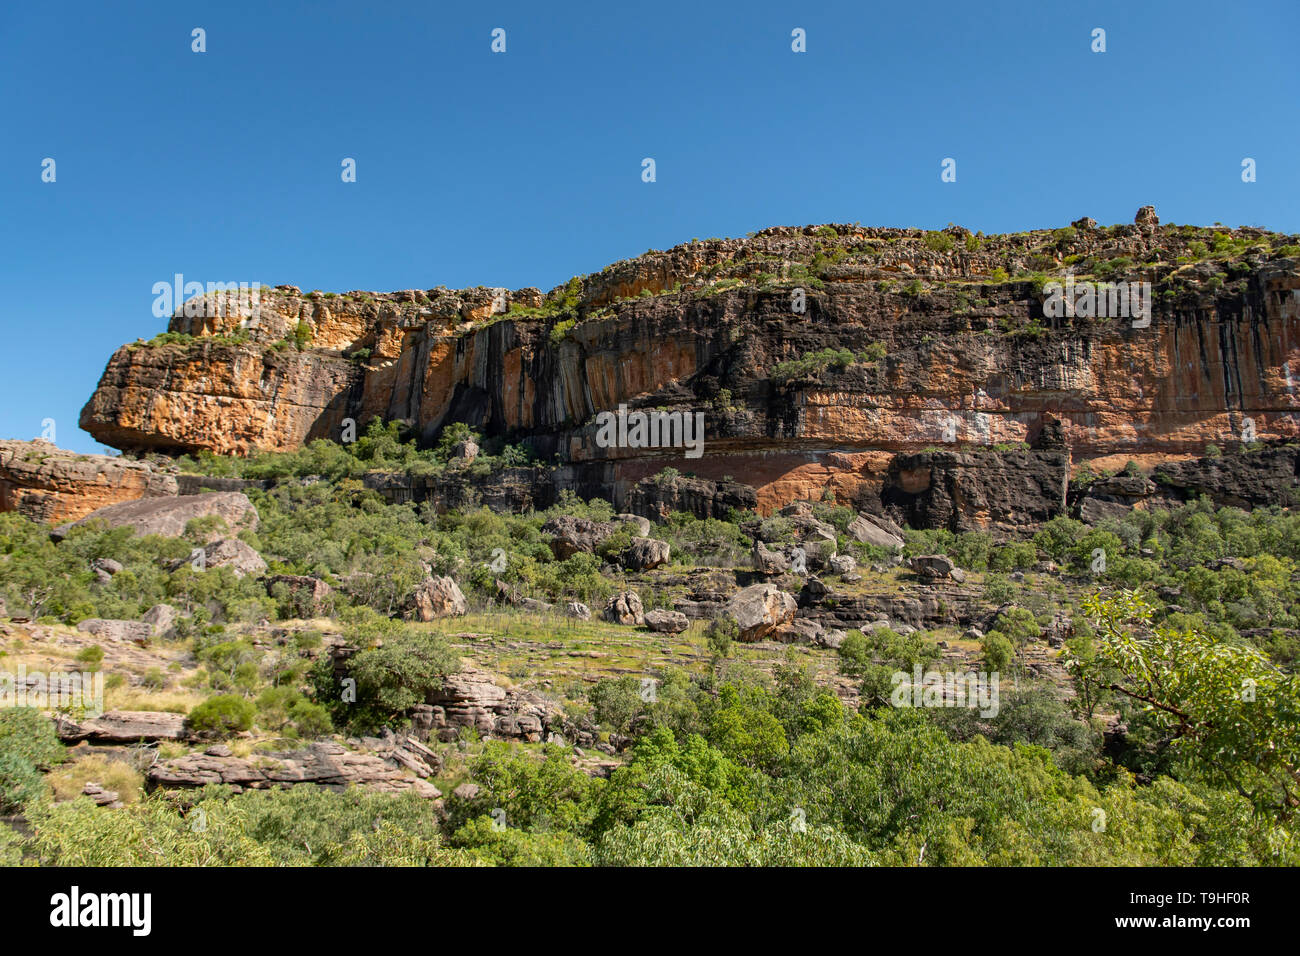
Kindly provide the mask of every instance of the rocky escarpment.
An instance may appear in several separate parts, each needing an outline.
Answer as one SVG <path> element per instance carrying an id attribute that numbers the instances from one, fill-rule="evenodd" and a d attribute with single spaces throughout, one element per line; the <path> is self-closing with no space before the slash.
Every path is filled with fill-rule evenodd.
<path id="1" fill-rule="evenodd" d="M 118 349 L 82 416 L 82 425 L 100 440 L 126 449 L 244 451 L 291 448 L 316 437 L 342 438 L 346 420 L 403 419 L 427 442 L 449 421 L 462 421 L 574 468 L 572 482 L 624 500 L 641 481 L 669 465 L 692 477 L 750 485 L 760 512 L 831 490 L 842 501 L 879 500 L 894 455 L 938 447 L 1033 443 L 1047 422 L 1058 419 L 1070 461 L 1142 458 L 1144 465 L 1201 454 L 1207 445 L 1300 436 L 1292 369 L 1300 355 L 1300 249 L 1295 239 L 1258 230 L 1160 226 L 1146 213 L 1134 224 L 1099 228 L 1088 219 L 1062 230 L 982 237 L 953 226 L 941 232 L 837 226 L 768 229 L 746 239 L 707 240 L 628 260 L 542 295 L 536 290 L 417 290 L 380 295 L 303 293 L 290 286 L 264 291 L 256 320 L 238 311 L 174 317 L 167 336 Z M 1043 281 L 1069 273 L 1079 280 L 1152 282 L 1151 321 L 1048 315 Z M 703 416 L 704 446 L 697 458 L 682 447 L 605 447 L 595 416 L 623 405 Z"/>
<path id="2" fill-rule="evenodd" d="M 0 440 L 0 511 L 17 511 L 36 521 L 58 523 L 77 520 L 102 507 L 142 498 L 176 495 L 178 490 L 177 478 L 157 471 L 149 463 L 101 455 L 79 455 L 44 441 L 18 441 Z"/>

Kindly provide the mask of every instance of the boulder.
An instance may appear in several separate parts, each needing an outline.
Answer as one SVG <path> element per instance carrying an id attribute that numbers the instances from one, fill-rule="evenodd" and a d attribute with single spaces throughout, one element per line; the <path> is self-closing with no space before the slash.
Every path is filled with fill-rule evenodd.
<path id="1" fill-rule="evenodd" d="M 826 539 L 818 536 L 805 539 L 800 546 L 804 552 L 806 559 L 806 567 L 813 569 L 824 569 L 832 557 L 836 555 L 837 545 L 835 538 Z"/>
<path id="2" fill-rule="evenodd" d="M 753 559 L 755 569 L 763 574 L 770 575 L 780 574 L 789 570 L 790 564 L 789 559 L 778 552 L 769 549 L 757 536 L 754 540 Z"/>
<path id="3" fill-rule="evenodd" d="M 116 642 L 130 642 L 142 646 L 147 645 L 154 632 L 150 623 L 136 621 L 91 618 L 80 621 L 76 626 L 79 631 L 90 634 L 100 639 Z"/>
<path id="4" fill-rule="evenodd" d="M 668 543 L 655 539 L 644 537 L 634 537 L 622 556 L 622 562 L 626 568 L 633 570 L 649 570 L 668 562 L 670 554 L 670 547 Z"/>
<path id="5" fill-rule="evenodd" d="M 774 635 L 776 639 L 783 642 L 806 643 L 818 643 L 825 629 L 820 623 L 810 618 L 796 618 L 790 623 L 778 628 Z"/>
<path id="6" fill-rule="evenodd" d="M 656 609 L 644 613 L 645 624 L 650 630 L 663 633 L 679 633 L 686 630 L 689 625 L 689 621 L 685 614 L 679 611 Z"/>
<path id="7" fill-rule="evenodd" d="M 859 513 L 847 527 L 847 531 L 856 541 L 890 550 L 904 547 L 903 531 L 894 522 L 864 513 Z"/>
<path id="8" fill-rule="evenodd" d="M 599 545 L 618 530 L 618 525 L 569 515 L 563 515 L 551 519 L 542 526 L 542 533 L 553 536 L 550 544 L 552 551 L 557 559 L 564 560 L 576 553 L 594 553 Z"/>
<path id="9" fill-rule="evenodd" d="M 950 577 L 956 566 L 952 560 L 943 555 L 918 555 L 909 559 L 909 567 L 922 578 L 937 579 Z"/>
<path id="10" fill-rule="evenodd" d="M 590 620 L 592 616 L 590 608 L 585 604 L 577 601 L 567 602 L 565 609 L 565 614 L 569 617 L 580 620 Z"/>
<path id="11" fill-rule="evenodd" d="M 638 595 L 631 591 L 625 591 L 614 595 L 607 603 L 604 610 L 604 617 L 607 621 L 632 626 L 640 626 L 645 624 L 645 617 L 642 603 Z"/>
<path id="12" fill-rule="evenodd" d="M 142 621 L 151 627 L 153 636 L 161 638 L 169 638 L 175 636 L 175 624 L 180 614 L 173 606 L 166 604 L 159 604 L 152 607 L 142 615 Z"/>
<path id="13" fill-rule="evenodd" d="M 257 551 L 239 538 L 225 538 L 203 546 L 205 568 L 230 567 L 237 576 L 261 574 L 267 570 L 267 564 Z"/>
<path id="14" fill-rule="evenodd" d="M 817 638 L 817 643 L 826 648 L 838 650 L 847 636 L 846 632 L 841 629 L 824 629 Z"/>
<path id="15" fill-rule="evenodd" d="M 471 782 L 467 782 L 459 785 L 453 789 L 452 794 L 455 799 L 463 801 L 469 801 L 475 799 L 478 795 L 481 789 L 478 785 Z"/>
<path id="16" fill-rule="evenodd" d="M 856 569 L 856 561 L 851 555 L 837 555 L 831 557 L 827 562 L 828 571 L 842 576 L 850 574 Z"/>
<path id="17" fill-rule="evenodd" d="M 156 534 L 169 537 L 179 537 L 184 533 L 186 524 L 194 518 L 217 516 L 225 522 L 226 530 L 214 532 L 208 540 L 214 540 L 225 534 L 257 529 L 259 515 L 247 496 L 239 492 L 217 492 L 194 495 L 140 498 L 99 508 L 79 520 L 59 526 L 52 534 L 56 538 L 64 537 L 69 529 L 93 520 L 105 521 L 109 527 L 133 527 L 137 536 Z"/>
<path id="18" fill-rule="evenodd" d="M 89 741 L 94 744 L 127 744 L 142 741 L 181 740 L 186 738 L 185 715 L 165 712 L 133 711 L 109 711 L 98 717 L 79 721 L 61 718 L 56 723 L 58 735 L 65 742 Z"/>
<path id="19" fill-rule="evenodd" d="M 472 440 L 466 439 L 456 443 L 451 447 L 450 454 L 450 459 L 471 462 L 476 459 L 480 452 L 480 447 Z"/>
<path id="20" fill-rule="evenodd" d="M 779 627 L 793 620 L 797 607 L 794 597 L 771 584 L 761 583 L 744 588 L 731 597 L 725 608 L 725 613 L 740 627 L 739 639 L 743 641 L 755 641 L 760 640 L 772 633 Z"/>
<path id="21" fill-rule="evenodd" d="M 814 575 L 808 578 L 800 592 L 800 600 L 806 605 L 817 603 L 832 593 L 830 588 L 818 577 Z"/>
<path id="22" fill-rule="evenodd" d="M 447 617 L 464 615 L 468 609 L 467 601 L 455 581 L 447 576 L 432 576 L 420 584 L 407 599 L 407 613 L 409 617 L 425 622 Z"/>
<path id="23" fill-rule="evenodd" d="M 115 560 L 108 558 L 99 558 L 91 560 L 91 568 L 100 584 L 106 584 L 110 582 L 113 576 L 123 570 L 123 565 Z"/>

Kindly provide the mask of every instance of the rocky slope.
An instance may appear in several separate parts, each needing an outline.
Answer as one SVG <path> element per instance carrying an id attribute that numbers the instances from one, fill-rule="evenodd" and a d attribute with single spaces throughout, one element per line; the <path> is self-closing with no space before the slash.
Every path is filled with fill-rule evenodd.
<path id="1" fill-rule="evenodd" d="M 669 465 L 704 479 L 734 478 L 754 488 L 760 512 L 831 489 L 842 501 L 876 502 L 891 481 L 893 456 L 938 446 L 1041 445 L 1040 432 L 1059 419 L 1065 469 L 1091 459 L 1112 468 L 1132 457 L 1147 465 L 1203 454 L 1206 445 L 1295 438 L 1300 432 L 1292 370 L 1300 355 L 1300 244 L 1262 230 L 1160 226 L 1147 206 L 1133 225 L 1100 227 L 1085 218 L 1067 229 L 982 237 L 955 226 L 941 232 L 836 226 L 767 229 L 746 239 L 698 241 L 616 264 L 551 291 L 490 289 L 321 294 L 284 286 L 264 291 L 255 323 L 244 313 L 173 317 L 168 336 L 119 348 L 82 414 L 81 425 L 102 442 L 131 451 L 290 449 L 316 437 L 342 438 L 344 420 L 403 419 L 426 441 L 450 421 L 462 421 L 567 464 L 569 484 L 626 503 L 641 480 Z M 1148 328 L 1125 320 L 1046 316 L 1044 282 L 1069 270 L 1079 279 L 1152 282 L 1154 308 Z M 598 445 L 596 415 L 621 405 L 704 414 L 704 455 L 688 459 L 680 449 L 605 448 Z"/>

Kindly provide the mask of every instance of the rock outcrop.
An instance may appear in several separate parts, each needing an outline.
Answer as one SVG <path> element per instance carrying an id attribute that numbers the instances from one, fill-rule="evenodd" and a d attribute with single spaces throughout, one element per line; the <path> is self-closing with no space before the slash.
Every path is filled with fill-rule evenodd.
<path id="1" fill-rule="evenodd" d="M 539 742 L 547 728 L 564 720 L 562 707 L 534 692 L 522 692 L 502 687 L 490 673 L 473 669 L 467 669 L 444 678 L 442 688 L 429 696 L 425 706 L 418 708 L 413 718 L 413 726 L 417 734 L 433 735 L 444 741 L 455 740 L 461 728 L 472 728 L 482 735 Z"/>
<path id="2" fill-rule="evenodd" d="M 0 440 L 0 511 L 17 511 L 36 521 L 54 523 L 75 521 L 103 507 L 135 499 L 174 496 L 178 490 L 176 477 L 158 472 L 148 463 L 102 455 L 78 455 L 41 440 L 28 442 Z"/>
<path id="3" fill-rule="evenodd" d="M 216 492 L 176 497 L 153 497 L 119 503 L 100 508 L 78 520 L 58 527 L 53 534 L 64 537 L 69 529 L 91 520 L 104 521 L 110 527 L 131 526 L 140 537 L 151 534 L 180 537 L 191 519 L 217 516 L 224 522 L 226 530 L 211 532 L 210 541 L 247 529 L 256 531 L 259 521 L 256 509 L 245 495 L 239 492 Z"/>
<path id="4" fill-rule="evenodd" d="M 739 626 L 739 640 L 748 642 L 760 640 L 775 632 L 779 628 L 793 621 L 798 606 L 793 596 L 767 583 L 760 583 L 741 589 L 726 604 L 726 614 Z"/>
<path id="5" fill-rule="evenodd" d="M 260 754 L 249 758 L 235 757 L 225 745 L 215 745 L 202 753 L 194 753 L 155 764 L 148 773 L 149 788 L 195 788 L 213 784 L 226 784 L 236 791 L 313 784 L 337 791 L 355 785 L 382 792 L 412 792 L 429 799 L 441 798 L 441 792 L 427 781 L 407 772 L 407 765 L 414 762 L 420 770 L 435 771 L 421 759 L 432 752 L 413 740 L 380 755 L 353 751 L 333 741 L 318 741 L 301 750 Z M 414 750 L 414 759 L 406 752 Z"/>
<path id="6" fill-rule="evenodd" d="M 890 464 L 881 496 L 887 510 L 896 515 L 900 522 L 917 528 L 946 529 L 955 532 L 984 530 L 1004 536 L 1036 530 L 1042 523 L 1065 512 L 1070 465 L 1069 454 L 1057 450 L 997 451 L 983 450 L 976 452 L 929 452 L 897 457 Z"/>
<path id="7" fill-rule="evenodd" d="M 894 455 L 915 456 L 929 447 L 1042 445 L 1041 433 L 1058 429 L 1065 462 L 1144 456 L 1144 464 L 1202 453 L 1207 445 L 1300 438 L 1300 414 L 1290 371 L 1300 359 L 1300 276 L 1291 238 L 1257 230 L 1163 226 L 1146 210 L 1134 224 L 976 237 L 956 228 L 939 233 L 842 225 L 770 228 L 744 239 L 698 241 L 622 262 L 547 293 L 490 289 L 317 294 L 286 287 L 263 291 L 258 323 L 206 309 L 177 312 L 164 339 L 122 347 L 113 356 L 80 421 L 98 440 L 132 451 L 291 449 L 317 437 L 339 438 L 344 421 L 404 420 L 428 443 L 447 422 L 460 421 L 563 462 L 551 484 L 599 493 L 627 511 L 654 518 L 681 509 L 704 517 L 752 507 L 765 514 L 792 500 L 830 494 L 857 506 L 879 500 Z M 935 493 L 910 505 L 924 527 L 982 527 L 1007 534 L 1054 503 L 1056 464 L 1042 458 L 1008 459 L 1007 480 L 1022 463 L 1036 472 L 1014 487 L 1030 496 L 1026 508 L 993 498 L 964 507 L 951 494 L 979 484 L 966 463 L 929 462 Z M 1068 266 L 1080 278 L 1152 282 L 1150 321 L 1048 315 L 1043 280 L 1063 276 Z M 676 441 L 650 448 L 597 441 L 596 414 L 620 407 L 703 418 L 703 447 Z M 302 352 L 289 341 L 301 324 L 312 334 Z M 1219 237 L 1229 240 L 1229 252 L 1205 254 Z M 517 482 L 501 494 L 535 490 Z"/>
<path id="8" fill-rule="evenodd" d="M 460 616 L 466 614 L 468 609 L 467 601 L 459 587 L 453 579 L 447 576 L 429 577 L 415 589 L 409 598 L 408 613 L 413 619 L 425 622 L 453 616 Z"/>
<path id="9" fill-rule="evenodd" d="M 62 717 L 56 721 L 58 734 L 64 742 L 88 741 L 95 744 L 126 744 L 167 740 L 181 740 L 187 738 L 186 721 L 185 715 L 165 712 L 131 711 L 109 711 L 98 717 L 77 721 Z"/>

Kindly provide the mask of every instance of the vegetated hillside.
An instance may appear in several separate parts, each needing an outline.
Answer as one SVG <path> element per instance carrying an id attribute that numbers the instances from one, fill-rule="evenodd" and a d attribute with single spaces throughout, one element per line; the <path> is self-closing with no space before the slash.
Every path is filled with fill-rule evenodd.
<path id="1" fill-rule="evenodd" d="M 1049 422 L 1036 447 L 963 445 L 891 457 L 869 512 L 827 489 L 765 515 L 746 480 L 715 483 L 665 466 L 626 491 L 627 513 L 555 486 L 570 464 L 533 462 L 526 448 L 455 425 L 423 450 L 395 423 L 372 422 L 350 445 L 320 439 L 294 451 L 238 458 L 150 456 L 133 464 L 16 441 L 1 447 L 0 582 L 0 668 L 30 691 L 44 674 L 83 670 L 104 675 L 104 715 L 46 705 L 0 708 L 0 814 L 0 861 L 52 864 L 579 865 L 1295 864 L 1300 697 L 1294 666 L 1300 647 L 1300 518 L 1291 512 L 1296 449 L 1283 443 L 1235 443 L 1155 468 L 1071 469 L 1062 428 Z M 947 675 L 976 679 L 972 696 Z"/>
<path id="2" fill-rule="evenodd" d="M 453 421 L 563 467 L 548 484 L 627 505 L 638 482 L 668 466 L 713 481 L 741 477 L 764 515 L 830 487 L 840 500 L 859 504 L 879 498 L 894 455 L 945 445 L 1039 444 L 1043 430 L 1057 427 L 1073 462 L 1114 469 L 1131 458 L 1149 466 L 1202 453 L 1207 444 L 1294 439 L 1298 433 L 1292 372 L 1300 339 L 1300 239 L 1258 229 L 1161 225 L 1146 206 L 1133 224 L 1101 227 L 1088 218 L 1059 229 L 986 237 L 953 225 L 941 232 L 836 225 L 770 228 L 743 239 L 700 240 L 621 262 L 543 293 L 535 289 L 410 290 L 391 294 L 305 292 L 286 285 L 264 290 L 253 326 L 246 310 L 199 309 L 200 299 L 178 312 L 163 335 L 119 348 L 82 414 L 81 425 L 106 444 L 132 451 L 198 452 L 290 451 L 315 438 L 344 439 L 346 422 L 402 421 L 426 447 Z M 623 405 L 704 415 L 704 455 L 693 460 L 674 448 L 601 447 L 596 416 Z M 1149 320 L 1045 315 L 1046 282 L 1069 274 L 1080 281 L 1152 283 Z"/>

